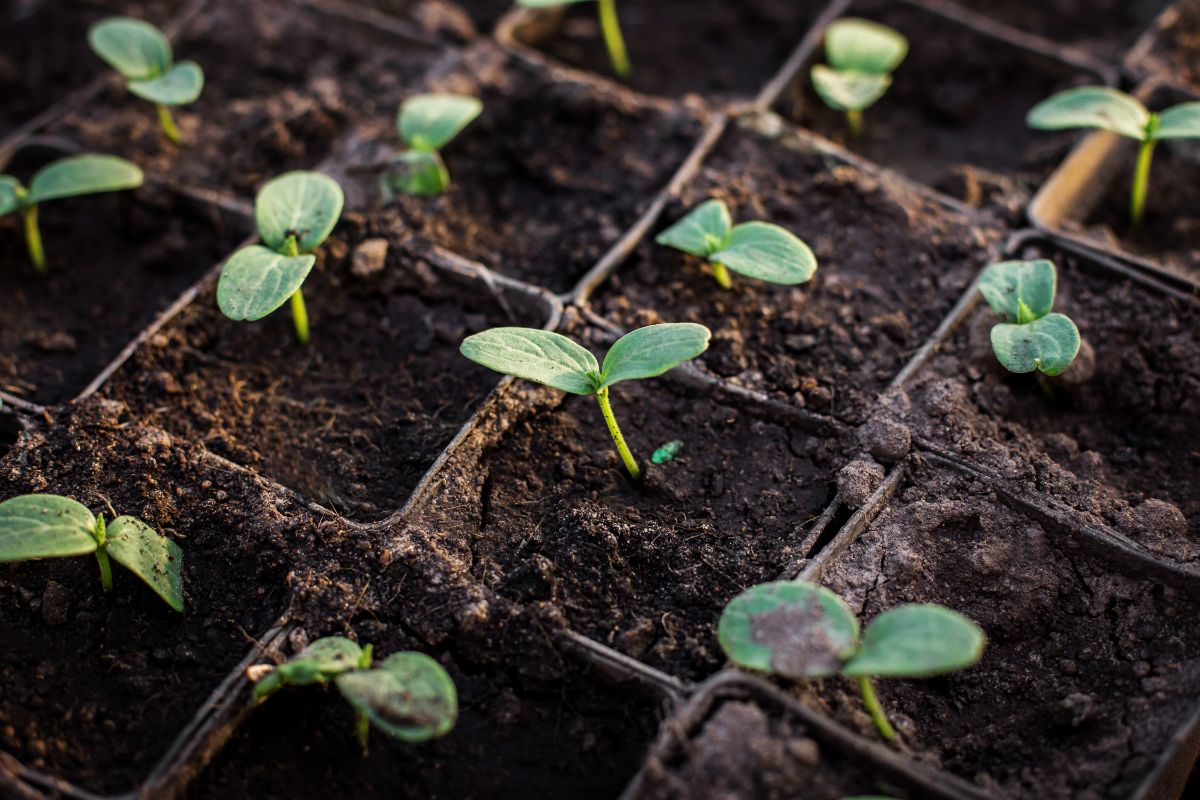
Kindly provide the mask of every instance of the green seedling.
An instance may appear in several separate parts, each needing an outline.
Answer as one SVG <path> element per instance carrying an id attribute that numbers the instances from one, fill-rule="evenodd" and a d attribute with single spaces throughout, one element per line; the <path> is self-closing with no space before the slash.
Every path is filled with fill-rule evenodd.
<path id="1" fill-rule="evenodd" d="M 982 630 L 965 616 L 942 606 L 930 604 L 906 604 L 881 613 L 867 625 L 860 638 L 858 621 L 846 603 L 831 590 L 805 581 L 780 581 L 757 585 L 734 598 L 725 608 L 718 623 L 718 639 L 726 655 L 738 666 L 795 680 L 819 679 L 839 674 L 856 679 L 866 708 L 883 739 L 892 740 L 896 735 L 874 692 L 872 677 L 922 678 L 945 674 L 972 666 L 980 660 L 986 640 Z"/>
<path id="2" fill-rule="evenodd" d="M 367 751 L 370 725 L 374 726 L 390 737 L 413 743 L 426 741 L 444 735 L 454 727 L 457 714 L 457 694 L 453 681 L 437 661 L 420 652 L 399 652 L 373 664 L 373 646 L 362 647 L 345 637 L 331 636 L 315 641 L 285 663 L 257 674 L 252 696 L 254 704 L 260 704 L 284 686 L 327 685 L 331 681 L 355 710 L 357 736 L 363 751 Z"/>
<path id="3" fill-rule="evenodd" d="M 317 259 L 311 252 L 326 240 L 339 219 L 344 201 L 343 191 L 337 182 L 320 173 L 298 171 L 284 174 L 268 182 L 259 192 L 255 204 L 255 217 L 262 244 L 252 245 L 235 252 L 224 265 L 217 288 L 217 302 L 222 312 L 234 321 L 253 321 L 266 317 L 290 299 L 297 340 L 306 345 L 309 340 L 308 315 L 301 288 Z"/>
<path id="4" fill-rule="evenodd" d="M 403 103 L 397 117 L 397 126 L 402 140 L 409 149 L 396 156 L 394 169 L 383 177 L 382 186 L 385 199 L 390 201 L 397 191 L 412 195 L 435 195 L 444 192 L 449 186 L 450 178 L 440 151 L 483 111 L 482 103 L 477 98 L 447 94 L 426 94 L 411 98 Z"/>
<path id="5" fill-rule="evenodd" d="M 728 209 L 724 203 L 714 199 L 703 203 L 657 237 L 656 242 L 708 260 L 712 266 L 714 277 L 723 288 L 731 288 L 732 282 L 729 271 L 767 282 L 788 285 L 801 284 L 811 279 L 817 267 L 816 258 L 807 244 L 790 232 L 776 225 L 764 222 L 748 222 L 734 226 Z"/>
<path id="6" fill-rule="evenodd" d="M 91 27 L 88 33 L 88 41 L 93 51 L 126 79 L 126 87 L 130 93 L 154 104 L 162 132 L 172 143 L 180 143 L 181 136 L 170 111 L 170 107 L 190 104 L 198 98 L 204 86 L 204 75 L 199 65 L 192 61 L 174 63 L 171 45 L 165 36 L 155 27 L 143 21 L 127 17 L 115 17 L 100 21 Z"/>
<path id="7" fill-rule="evenodd" d="M 22 218 L 29 257 L 36 270 L 44 274 L 46 270 L 45 256 L 38 221 L 38 205 L 46 201 L 84 195 L 137 188 L 143 183 L 143 173 L 135 164 L 114 156 L 87 154 L 60 159 L 45 166 L 36 173 L 27 188 L 11 175 L 0 175 L 0 217 L 19 211 Z"/>
<path id="8" fill-rule="evenodd" d="M 633 73 L 619 22 L 615 0 L 595 0 L 598 4 L 598 16 L 601 29 L 614 71 L 617 76 L 624 79 Z M 529 8 L 545 8 L 562 6 L 589 1 L 587 0 L 517 0 L 517 5 Z"/>
<path id="9" fill-rule="evenodd" d="M 1151 112 L 1137 99 L 1119 90 L 1100 86 L 1090 86 L 1062 91 L 1039 103 L 1028 112 L 1026 123 L 1031 127 L 1043 130 L 1057 130 L 1086 128 L 1106 130 L 1138 141 L 1139 146 L 1130 199 L 1130 219 L 1133 226 L 1139 225 L 1143 219 L 1153 152 L 1157 142 L 1167 139 L 1200 138 L 1200 102 L 1183 103 L 1160 112 Z"/>
<path id="10" fill-rule="evenodd" d="M 571 339 L 559 334 L 537 329 L 508 327 L 493 329 L 467 337 L 461 345 L 461 353 L 471 360 L 495 371 L 549 386 L 574 394 L 595 396 L 622 462 L 634 480 L 640 480 L 642 472 L 627 445 L 613 414 L 609 400 L 609 387 L 622 381 L 656 377 L 701 354 L 707 349 L 711 333 L 705 326 L 692 323 L 667 323 L 644 327 L 623 336 L 610 348 L 601 367 L 589 351 Z"/>
<path id="11" fill-rule="evenodd" d="M 1051 261 L 1042 259 L 1030 261 L 1011 261 L 992 264 L 981 275 L 979 288 L 991 309 L 1006 319 L 991 329 L 991 341 L 996 357 L 1005 368 L 1014 373 L 1028 373 L 1037 370 L 1048 376 L 1057 376 L 1071 366 L 1081 347 L 1081 338 L 1075 323 L 1062 313 L 1051 313 L 1056 293 L 1056 269 Z"/>
<path id="12" fill-rule="evenodd" d="M 87 507 L 72 499 L 56 495 L 32 494 L 16 497 L 0 503 L 0 562 L 8 562 L 94 554 L 99 564 L 103 592 L 111 592 L 113 587 L 110 559 L 127 568 L 173 609 L 182 613 L 184 606 L 181 571 L 183 554 L 178 545 L 156 532 L 144 522 L 131 516 L 118 516 L 107 526 L 103 515 L 93 515 Z"/>
<path id="13" fill-rule="evenodd" d="M 844 18 L 833 21 L 826 29 L 824 37 L 827 64 L 814 64 L 810 73 L 814 88 L 825 103 L 834 110 L 845 112 L 849 129 L 854 138 L 861 138 L 863 131 L 862 112 L 880 99 L 892 84 L 891 74 L 904 59 L 908 51 L 908 41 L 898 32 L 881 24 L 858 18 Z"/>

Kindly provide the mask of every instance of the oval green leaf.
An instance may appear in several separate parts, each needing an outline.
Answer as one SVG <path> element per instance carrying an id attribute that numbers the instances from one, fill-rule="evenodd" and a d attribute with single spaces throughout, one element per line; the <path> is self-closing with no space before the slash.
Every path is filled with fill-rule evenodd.
<path id="1" fill-rule="evenodd" d="M 605 388 L 622 381 L 642 379 L 659 376 L 682 363 L 701 355 L 708 347 L 711 333 L 707 327 L 693 323 L 664 323 L 644 327 L 624 335 L 610 348 L 603 362 L 600 388 Z"/>
<path id="2" fill-rule="evenodd" d="M 707 257 L 722 246 L 732 227 L 732 220 L 726 204 L 719 200 L 711 199 L 698 206 L 677 222 L 656 237 L 656 243 L 663 246 L 671 247 L 696 256 Z"/>
<path id="3" fill-rule="evenodd" d="M 315 683 L 325 683 L 330 679 L 359 666 L 363 651 L 355 641 L 339 636 L 331 636 L 316 640 L 286 662 L 278 666 L 255 683 L 253 695 L 254 702 L 260 702 L 285 685 L 307 685 Z"/>
<path id="4" fill-rule="evenodd" d="M 837 111 L 861 111 L 872 105 L 884 95 L 893 82 L 889 74 L 873 74 L 854 72 L 842 72 L 818 63 L 811 69 L 811 78 L 814 88 L 823 101 L 831 108 Z"/>
<path id="5" fill-rule="evenodd" d="M 723 650 L 734 663 L 745 668 L 797 679 L 820 678 L 838 673 L 846 659 L 855 653 L 858 634 L 857 620 L 841 598 L 826 588 L 802 581 L 776 581 L 755 586 L 734 598 L 723 610 L 718 626 L 718 639 Z"/>
<path id="6" fill-rule="evenodd" d="M 421 196 L 439 195 L 449 187 L 450 178 L 440 154 L 435 151 L 408 150 L 397 155 L 391 167 L 381 178 L 385 200 L 389 202 L 398 194 Z"/>
<path id="7" fill-rule="evenodd" d="M 735 226 L 721 249 L 709 256 L 711 261 L 723 264 L 729 269 L 745 276 L 777 284 L 792 285 L 803 283 L 811 279 L 817 267 L 817 261 L 809 246 L 792 233 L 774 224 L 762 222 L 749 222 Z"/>
<path id="8" fill-rule="evenodd" d="M 143 21 L 128 17 L 114 17 L 99 22 L 89 29 L 88 40 L 93 51 L 128 80 L 147 80 L 164 74 L 170 69 L 172 62 L 171 46 L 166 38 L 157 28 Z"/>
<path id="9" fill-rule="evenodd" d="M 11 176 L 0 175 L 0 218 L 21 208 L 21 201 L 19 193 L 23 188 L 20 182 Z"/>
<path id="10" fill-rule="evenodd" d="M 310 254 L 288 257 L 260 245 L 253 245 L 235 252 L 224 265 L 217 287 L 217 300 L 220 310 L 229 318 L 236 321 L 253 321 L 265 317 L 283 305 L 304 282 L 316 261 L 316 257 Z"/>
<path id="11" fill-rule="evenodd" d="M 372 724 L 390 736 L 408 742 L 422 742 L 445 734 L 453 728 L 457 715 L 457 695 L 453 681 L 437 661 L 422 653 L 403 652 L 391 655 L 374 668 L 346 673 L 336 679 L 336 685 L 349 702 L 358 710 L 366 715 Z"/>
<path id="12" fill-rule="evenodd" d="M 90 510 L 75 500 L 55 495 L 32 494 L 16 497 L 0 503 L 0 562 L 81 555 L 95 552 L 97 545 L 94 535 L 95 519 Z"/>
<path id="13" fill-rule="evenodd" d="M 1000 262 L 989 265 L 981 275 L 979 289 L 993 311 L 1014 323 L 1025 323 L 1042 317 L 1051 312 L 1056 293 L 1056 270 L 1053 262 L 1045 259 Z"/>
<path id="14" fill-rule="evenodd" d="M 1026 122 L 1031 127 L 1044 130 L 1055 130 L 1081 128 L 1096 128 L 1111 131 L 1140 141 L 1146 138 L 1148 124 L 1152 116 L 1140 102 L 1128 94 L 1108 87 L 1092 86 L 1070 89 L 1056 94 L 1039 103 L 1028 112 Z"/>
<path id="15" fill-rule="evenodd" d="M 984 633 L 976 624 L 963 615 L 945 607 L 932 604 L 911 604 L 897 607 L 879 615 L 866 626 L 859 650 L 843 669 L 844 674 L 856 676 L 909 677 L 928 677 L 955 671 L 975 664 L 981 658 L 985 643 Z"/>
<path id="16" fill-rule="evenodd" d="M 450 94 L 426 94 L 413 97 L 403 103 L 398 114 L 397 123 L 402 140 L 412 149 L 425 151 L 435 151 L 441 149 L 453 139 L 483 111 L 483 105 L 477 98 Z"/>
<path id="17" fill-rule="evenodd" d="M 598 362 L 588 350 L 569 338 L 556 333 L 532 328 L 500 327 L 469 336 L 461 344 L 460 351 L 465 357 L 494 371 L 553 387 L 572 394 L 589 395 L 598 391 L 600 370 Z"/>
<path id="18" fill-rule="evenodd" d="M 849 17 L 836 20 L 826 28 L 825 37 L 826 61 L 835 69 L 842 72 L 854 72 L 877 75 L 890 73 L 902 62 L 908 51 L 908 42 L 902 34 L 886 26 L 865 19 Z"/>
<path id="19" fill-rule="evenodd" d="M 128 82 L 127 88 L 134 95 L 158 104 L 172 106 L 189 104 L 195 101 L 201 93 L 204 85 L 204 75 L 199 65 L 192 61 L 185 61 L 179 63 L 163 76 L 154 79 Z"/>
<path id="20" fill-rule="evenodd" d="M 991 340 L 996 357 L 1005 368 L 1014 373 L 1028 373 L 1037 369 L 1049 376 L 1057 376 L 1071 366 L 1081 347 L 1081 337 L 1073 321 L 1060 313 L 1052 313 L 1027 324 L 998 324 L 991 329 Z"/>
<path id="21" fill-rule="evenodd" d="M 1157 140 L 1187 138 L 1200 138 L 1200 102 L 1189 102 L 1180 104 L 1161 112 L 1152 138 Z"/>
<path id="22" fill-rule="evenodd" d="M 308 171 L 293 171 L 280 176 L 268 182 L 259 192 L 255 204 L 255 215 L 261 238 L 271 248 L 277 251 L 281 250 L 289 236 L 295 235 L 300 253 L 308 253 L 321 244 L 329 236 L 339 219 L 344 203 L 344 194 L 337 182 L 321 173 Z"/>
<path id="23" fill-rule="evenodd" d="M 132 189 L 143 185 L 143 172 L 134 164 L 119 157 L 95 154 L 85 154 L 60 159 L 44 167 L 36 173 L 31 182 L 27 199 L 28 203 L 35 204 L 55 199 L 112 191 Z"/>
<path id="24" fill-rule="evenodd" d="M 184 600 L 182 588 L 182 551 L 176 543 L 155 531 L 145 522 L 130 516 L 121 516 L 108 525 L 106 549 L 111 559 L 122 565 L 140 578 L 174 610 L 183 612 Z"/>

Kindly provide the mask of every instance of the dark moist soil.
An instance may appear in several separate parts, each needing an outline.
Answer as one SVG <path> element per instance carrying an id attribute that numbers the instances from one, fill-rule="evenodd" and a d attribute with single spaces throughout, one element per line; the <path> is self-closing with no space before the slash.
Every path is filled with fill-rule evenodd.
<path id="1" fill-rule="evenodd" d="M 882 795 L 900 800 L 911 795 L 876 774 L 868 767 L 827 748 L 822 748 L 801 722 L 788 715 L 769 711 L 754 702 L 729 700 L 720 704 L 695 735 L 683 742 L 683 752 L 673 752 L 664 760 L 656 752 L 647 760 L 642 790 L 633 796 L 638 800 L 726 800 L 730 798 L 758 798 L 762 800 L 842 800 L 851 796 Z"/>
<path id="2" fill-rule="evenodd" d="M 1082 227 L 1104 243 L 1143 257 L 1157 260 L 1168 269 L 1196 282 L 1200 282 L 1200 267 L 1195 256 L 1200 249 L 1200 165 L 1200 149 L 1183 143 L 1165 142 L 1157 145 L 1154 153 L 1143 221 L 1136 229 L 1130 226 L 1130 196 L 1136 159 L 1136 147 L 1125 148 L 1125 162 L 1104 191 L 1103 196 Z"/>
<path id="3" fill-rule="evenodd" d="M 1163 20 L 1163 27 L 1158 31 L 1152 46 L 1142 62 L 1134 64 L 1134 68 L 1146 73 L 1154 72 L 1176 84 L 1194 91 L 1200 91 L 1200 6 L 1192 2 L 1179 2 Z"/>
<path id="4" fill-rule="evenodd" d="M 404 223 L 428 240 L 510 276 L 562 292 L 568 290 L 638 218 L 684 160 L 702 129 L 698 115 L 682 106 L 633 100 L 628 95 L 580 81 L 565 79 L 503 55 L 486 43 L 467 52 L 462 64 L 434 82 L 430 89 L 479 96 L 485 106 L 482 115 L 442 151 L 453 183 L 445 194 L 431 198 L 401 196 L 394 205 Z M 348 203 L 379 203 L 378 178 L 400 147 L 393 122 L 388 121 L 350 157 Z"/>
<path id="5" fill-rule="evenodd" d="M 1039 250 L 1025 255 L 1052 258 L 1059 266 L 1057 309 L 1071 317 L 1095 353 L 1095 373 L 1089 381 L 1072 386 L 1060 378 L 1048 382 L 1050 395 L 1035 377 L 1009 374 L 996 362 L 988 339 L 995 317 L 983 302 L 909 394 L 912 405 L 905 413 L 915 430 L 1010 480 L 1061 499 L 1095 521 L 1112 526 L 1154 551 L 1180 561 L 1200 559 L 1200 487 L 1195 478 L 1200 459 L 1200 315 L 1196 306 L 1170 299 L 1120 278 L 1084 270 L 1074 258 Z"/>
<path id="6" fill-rule="evenodd" d="M 452 40 L 465 41 L 481 34 L 486 35 L 490 33 L 499 19 L 515 5 L 514 0 L 410 0 L 360 0 L 362 4 L 413 22 L 430 33 L 442 35 Z"/>
<path id="7" fill-rule="evenodd" d="M 1096 77 L 980 34 L 916 7 L 870 0 L 853 6 L 852 13 L 887 25 L 903 33 L 910 42 L 910 52 L 894 73 L 894 84 L 879 101 L 864 111 L 864 137 L 857 141 L 847 133 L 845 114 L 828 108 L 811 87 L 808 64 L 785 97 L 785 114 L 859 154 L 976 206 L 1004 194 L 1029 195 L 1056 167 L 1077 137 L 1071 134 L 1033 131 L 1024 122 L 1027 110 L 1057 90 L 1099 82 Z M 817 48 L 813 63 L 824 63 L 824 48 Z"/>
<path id="8" fill-rule="evenodd" d="M 0 7 L 0 38 L 5 44 L 0 56 L 0 95 L 4 100 L 0 107 L 0 139 L 53 104 L 65 98 L 70 91 L 79 89 L 106 69 L 87 45 L 87 31 L 90 25 L 108 16 L 121 15 L 133 16 L 160 25 L 183 8 L 184 3 L 165 0 L 15 0 Z"/>
<path id="9" fill-rule="evenodd" d="M 319 531 L 296 543 L 311 553 L 306 573 L 293 574 L 293 619 L 300 629 L 288 638 L 291 653 L 316 636 L 340 633 L 374 645 L 379 656 L 413 648 L 431 654 L 445 666 L 458 688 L 459 716 L 455 729 L 444 738 L 421 744 L 404 744 L 372 732 L 370 755 L 364 758 L 355 740 L 352 713 L 334 690 L 296 689 L 273 698 L 252 715 L 190 791 L 189 798 L 260 797 L 326 798 L 333 791 L 340 796 L 426 798 L 613 798 L 636 771 L 660 718 L 658 701 L 586 669 L 572 656 L 555 649 L 555 625 L 493 594 L 444 557 L 437 539 L 399 529 L 377 528 L 331 536 Z"/>
<path id="10" fill-rule="evenodd" d="M 5 643 L 0 675 L 0 748 L 29 766 L 101 794 L 132 790 L 145 775 L 221 680 L 275 621 L 285 605 L 283 531 L 305 524 L 294 502 L 282 501 L 242 473 L 204 466 L 196 449 L 176 443 L 160 430 L 135 422 L 119 404 L 91 401 L 36 425 L 0 462 L 0 499 L 33 492 L 69 495 L 112 520 L 114 512 L 137 516 L 182 546 L 186 609 L 182 615 L 172 611 L 126 570 L 114 565 L 114 591 L 108 598 L 101 594 L 96 559 L 85 557 L 0 565 L 0 637 Z"/>
<path id="11" fill-rule="evenodd" d="M 1038 34 L 1056 43 L 1083 49 L 1107 61 L 1116 62 L 1150 24 L 1158 13 L 1169 4 L 1170 0 L 1047 0 L 1043 2 L 1025 2 L 1010 0 L 955 0 L 956 4 L 978 13 L 995 18 L 1019 29 Z"/>
<path id="12" fill-rule="evenodd" d="M 746 0 L 736 3 L 695 3 L 684 0 L 626 0 L 618 4 L 618 13 L 634 74 L 625 83 L 635 90 L 654 95 L 677 97 L 694 92 L 711 101 L 752 100 L 788 59 L 826 4 L 812 0 Z M 595 4 L 585 3 L 568 7 L 561 25 L 543 40 L 526 42 L 563 62 L 608 77 L 614 77 L 610 58 L 600 30 Z"/>
<path id="13" fill-rule="evenodd" d="M 234 323 L 218 311 L 212 286 L 137 353 L 103 391 L 124 401 L 151 422 L 296 489 L 307 498 L 356 519 L 375 519 L 399 509 L 433 462 L 500 377 L 460 357 L 457 347 L 465 336 L 497 325 L 545 325 L 549 311 L 517 296 L 500 300 L 489 292 L 453 281 L 402 249 L 403 237 L 383 223 L 350 215 L 318 253 L 319 262 L 304 287 L 312 334 L 309 346 L 298 345 L 287 305 L 259 323 Z M 353 271 L 354 252 L 370 238 L 388 243 L 387 260 L 376 274 L 361 276 Z"/>
<path id="14" fill-rule="evenodd" d="M 909 748 L 920 757 L 1006 797 L 1129 797 L 1152 767 L 1178 726 L 1194 713 L 1200 696 L 1200 627 L 1192 611 L 1197 600 L 1150 581 L 1119 574 L 1112 565 L 1080 553 L 1030 519 L 1006 509 L 984 485 L 920 467 L 863 536 L 835 562 L 823 580 L 865 620 L 907 601 L 944 603 L 976 621 L 989 637 L 981 663 L 969 670 L 932 680 L 876 680 L 880 701 Z M 808 699 L 869 736 L 871 725 L 851 684 L 837 679 L 807 692 Z"/>
<path id="15" fill-rule="evenodd" d="M 184 199 L 156 186 L 133 191 L 52 201 L 39 208 L 39 219 L 50 275 L 39 277 L 29 261 L 19 214 L 0 219 L 0 319 L 0 390 L 40 404 L 63 402 L 77 395 L 143 328 L 231 250 L 247 233 L 245 222 Z"/>
<path id="16" fill-rule="evenodd" d="M 181 147 L 171 144 L 161 133 L 152 105 L 132 96 L 120 85 L 106 90 L 96 101 L 61 121 L 52 131 L 82 144 L 85 149 L 125 155 L 150 172 L 177 184 L 225 192 L 250 202 L 261 184 L 283 171 L 315 167 L 327 155 L 336 136 L 357 122 L 376 117 L 393 119 L 397 108 L 437 55 L 436 51 L 285 0 L 216 0 L 188 26 L 175 48 L 176 58 L 196 60 L 205 70 L 205 89 L 196 103 L 174 110 L 184 141 Z"/>
<path id="17" fill-rule="evenodd" d="M 875 398 L 931 332 L 988 258 L 988 246 L 997 243 L 999 234 L 975 219 L 949 210 L 905 188 L 890 187 L 857 169 L 735 129 L 726 134 L 697 178 L 665 212 L 658 228 L 664 229 L 712 196 L 726 201 L 736 222 L 765 219 L 793 231 L 812 247 L 820 263 L 812 282 L 793 287 L 777 286 L 734 275 L 734 289 L 722 290 L 703 261 L 646 240 L 594 297 L 595 309 L 627 329 L 657 322 L 695 321 L 711 326 L 714 340 L 701 361 L 710 372 L 739 384 L 777 394 L 798 405 L 853 422 L 862 421 Z"/>
<path id="18" fill-rule="evenodd" d="M 754 584 L 775 577 L 806 553 L 801 545 L 809 525 L 835 496 L 835 473 L 854 451 L 846 436 L 791 430 L 672 387 L 661 379 L 614 386 L 611 404 L 630 446 L 646 472 L 642 486 L 633 483 L 620 465 L 594 399 L 535 390 L 531 394 L 505 393 L 497 413 L 512 421 L 500 432 L 488 418 L 451 460 L 411 523 L 445 550 L 447 559 L 502 597 L 529 605 L 570 628 L 687 679 L 706 676 L 724 662 L 713 630 L 721 609 L 732 596 Z M 651 463 L 650 454 L 673 439 L 683 442 L 677 457 L 661 466 Z"/>

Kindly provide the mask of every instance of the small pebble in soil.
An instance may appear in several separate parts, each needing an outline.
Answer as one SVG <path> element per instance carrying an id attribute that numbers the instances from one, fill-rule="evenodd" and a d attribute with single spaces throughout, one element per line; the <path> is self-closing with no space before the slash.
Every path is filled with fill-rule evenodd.
<path id="1" fill-rule="evenodd" d="M 382 238 L 366 239 L 356 247 L 353 254 L 351 266 L 351 272 L 355 277 L 367 279 L 383 271 L 385 265 L 389 247 L 388 241 Z"/>
<path id="2" fill-rule="evenodd" d="M 1092 379 L 1096 371 L 1096 357 L 1093 347 L 1084 339 L 1075 360 L 1067 370 L 1056 378 L 1065 387 L 1072 388 L 1084 385 Z"/>
<path id="3" fill-rule="evenodd" d="M 883 466 L 868 458 L 860 458 L 848 464 L 839 471 L 837 479 L 838 492 L 843 502 L 852 509 L 860 508 L 883 481 L 885 474 Z"/>
<path id="4" fill-rule="evenodd" d="M 859 431 L 859 439 L 873 457 L 884 463 L 896 463 L 906 456 L 911 445 L 911 431 L 907 426 L 886 417 L 877 416 L 870 419 Z"/>
<path id="5" fill-rule="evenodd" d="M 61 625 L 67 621 L 69 617 L 71 601 L 71 596 L 66 587 L 54 581 L 48 581 L 41 599 L 41 611 L 43 620 L 47 626 L 54 627 Z"/>

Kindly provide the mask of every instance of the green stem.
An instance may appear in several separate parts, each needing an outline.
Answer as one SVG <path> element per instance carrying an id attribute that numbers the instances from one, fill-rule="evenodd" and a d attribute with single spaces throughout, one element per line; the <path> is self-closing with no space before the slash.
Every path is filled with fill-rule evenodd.
<path id="1" fill-rule="evenodd" d="M 22 211 L 24 229 L 28 252 L 36 271 L 44 276 L 47 272 L 44 251 L 37 218 L 37 205 L 31 205 Z"/>
<path id="2" fill-rule="evenodd" d="M 628 78 L 632 71 L 625 44 L 619 23 L 615 0 L 599 0 L 598 5 L 599 19 L 603 35 L 615 73 L 622 78 Z"/>
<path id="3" fill-rule="evenodd" d="M 368 753 L 369 739 L 369 719 L 365 712 L 360 711 L 356 711 L 356 735 L 362 750 L 364 756 Z"/>
<path id="4" fill-rule="evenodd" d="M 297 339 L 303 345 L 307 345 L 310 337 L 309 330 L 308 316 L 305 302 L 302 293 L 302 289 L 297 289 L 290 298 L 291 308 Z"/>
<path id="5" fill-rule="evenodd" d="M 896 737 L 896 733 L 890 724 L 883 710 L 875 693 L 869 677 L 864 675 L 858 677 L 859 684 L 865 707 L 882 736 L 885 740 L 890 741 Z"/>
<path id="6" fill-rule="evenodd" d="M 847 110 L 846 115 L 847 123 L 851 137 L 855 140 L 862 139 L 864 130 L 863 123 L 862 110 Z"/>
<path id="7" fill-rule="evenodd" d="M 1140 143 L 1131 197 L 1131 222 L 1134 227 L 1139 226 L 1143 218 L 1152 158 L 1156 140 L 1151 139 Z"/>
<path id="8" fill-rule="evenodd" d="M 726 289 L 732 288 L 732 280 L 727 267 L 723 264 L 718 262 L 712 262 L 713 272 L 714 277 L 720 286 Z"/>
<path id="9" fill-rule="evenodd" d="M 97 543 L 97 549 L 95 553 L 98 562 L 101 575 L 102 588 L 105 593 L 111 592 L 113 587 L 112 575 L 110 563 L 106 548 L 106 528 L 103 514 L 98 514 L 93 535 Z"/>
<path id="10" fill-rule="evenodd" d="M 627 470 L 635 481 L 641 480 L 642 474 L 641 470 L 629 449 L 620 430 L 610 405 L 608 388 L 604 388 L 595 394 L 600 405 L 602 413 L 617 450 Z"/>
<path id="11" fill-rule="evenodd" d="M 172 143 L 177 144 L 181 143 L 181 134 L 168 107 L 162 104 L 157 104 L 156 107 L 159 124 L 165 135 Z"/>

